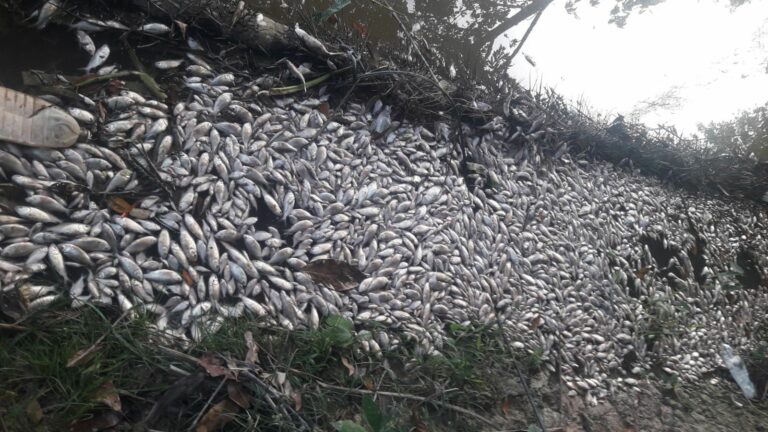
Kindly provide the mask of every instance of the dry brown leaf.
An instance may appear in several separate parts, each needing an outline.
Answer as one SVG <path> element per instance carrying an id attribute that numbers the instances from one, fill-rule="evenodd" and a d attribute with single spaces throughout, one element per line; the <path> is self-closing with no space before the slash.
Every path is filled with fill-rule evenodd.
<path id="1" fill-rule="evenodd" d="M 241 385 L 237 383 L 229 381 L 227 385 L 227 390 L 229 398 L 243 409 L 248 409 L 250 405 L 249 399 L 247 394 L 245 394 Z"/>
<path id="2" fill-rule="evenodd" d="M 363 384 L 364 387 L 372 392 L 375 388 L 375 384 L 373 378 L 369 375 L 364 375 L 361 380 Z"/>
<path id="3" fill-rule="evenodd" d="M 535 331 L 541 325 L 542 321 L 542 317 L 539 315 L 538 315 L 532 319 L 531 324 L 530 326 L 531 330 Z"/>
<path id="4" fill-rule="evenodd" d="M 651 267 L 649 266 L 645 266 L 635 272 L 635 276 L 639 279 L 643 279 L 648 272 L 650 271 Z"/>
<path id="5" fill-rule="evenodd" d="M 323 101 L 317 108 L 318 111 L 323 114 L 327 116 L 330 112 L 330 106 L 327 101 Z"/>
<path id="6" fill-rule="evenodd" d="M 131 204 L 124 199 L 118 196 L 108 197 L 108 202 L 111 209 L 115 212 L 124 216 L 128 215 L 131 211 L 134 208 L 135 204 Z"/>
<path id="7" fill-rule="evenodd" d="M 310 276 L 315 283 L 321 283 L 329 286 L 339 291 L 347 291 L 356 287 L 360 282 L 366 278 L 366 275 L 356 268 L 344 262 L 332 259 L 322 259 L 311 262 L 300 270 Z"/>
<path id="8" fill-rule="evenodd" d="M 195 432 L 212 432 L 220 430 L 226 424 L 233 419 L 235 413 L 239 411 L 239 406 L 229 399 L 225 399 L 220 402 L 210 407 L 204 416 L 199 421 L 195 428 Z"/>
<path id="9" fill-rule="evenodd" d="M 120 418 L 117 413 L 110 411 L 106 411 L 89 418 L 74 422 L 70 428 L 70 432 L 87 432 L 100 431 L 114 427 L 119 424 Z"/>
<path id="10" fill-rule="evenodd" d="M 302 398 L 300 393 L 298 392 L 293 392 L 291 396 L 291 397 L 294 402 L 294 407 L 297 412 L 301 411 L 302 405 Z"/>
<path id="11" fill-rule="evenodd" d="M 501 405 L 501 410 L 505 416 L 508 416 L 509 412 L 510 404 L 510 399 L 508 398 L 504 398 Z"/>
<path id="12" fill-rule="evenodd" d="M 106 405 L 116 412 L 121 412 L 122 406 L 120 397 L 111 380 L 108 380 L 101 385 L 97 390 L 94 396 L 94 400 L 104 403 Z"/>
<path id="13" fill-rule="evenodd" d="M 212 353 L 205 353 L 198 359 L 198 363 L 202 366 L 211 377 L 216 377 L 223 376 L 229 379 L 236 379 L 233 373 L 226 365 L 225 360 Z"/>
<path id="14" fill-rule="evenodd" d="M 414 425 L 412 429 L 410 429 L 414 432 L 427 432 L 428 430 L 427 426 L 422 420 L 418 420 Z"/>
<path id="15" fill-rule="evenodd" d="M 231 371 L 232 375 L 231 379 L 238 381 L 240 370 L 235 360 L 228 354 L 225 356 L 221 356 L 224 358 L 227 368 Z"/>
<path id="16" fill-rule="evenodd" d="M 354 375 L 355 371 L 355 368 L 347 358 L 342 356 L 341 359 L 342 364 L 346 367 L 348 371 L 348 375 L 350 376 Z"/>
<path id="17" fill-rule="evenodd" d="M 194 280 L 190 274 L 187 270 L 183 270 L 181 273 L 182 278 L 188 285 L 193 286 L 195 285 Z"/>
<path id="18" fill-rule="evenodd" d="M 32 424 L 37 425 L 42 421 L 43 417 L 43 412 L 42 408 L 39 403 L 38 400 L 33 398 L 28 403 L 26 407 L 26 411 L 27 417 Z"/>
<path id="19" fill-rule="evenodd" d="M 258 345 L 254 342 L 253 335 L 251 331 L 246 331 L 244 335 L 246 343 L 248 350 L 245 357 L 245 361 L 256 364 L 259 362 L 258 353 L 258 349 L 259 351 Z"/>
<path id="20" fill-rule="evenodd" d="M 414 426 L 410 430 L 410 432 L 427 432 L 428 428 L 425 422 L 424 422 L 416 411 L 411 411 L 411 420 Z"/>

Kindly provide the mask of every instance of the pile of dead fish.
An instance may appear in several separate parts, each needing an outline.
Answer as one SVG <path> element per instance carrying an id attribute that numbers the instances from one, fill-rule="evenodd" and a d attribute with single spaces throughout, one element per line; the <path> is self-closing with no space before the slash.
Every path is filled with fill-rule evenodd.
<path id="1" fill-rule="evenodd" d="M 743 202 L 726 202 L 665 187 L 658 181 L 607 165 L 562 158 L 542 162 L 522 151 L 506 151 L 502 128 L 468 129 L 468 146 L 476 166 L 472 186 L 460 175 L 448 125 L 427 128 L 391 118 L 391 108 L 375 102 L 370 109 L 350 102 L 337 120 L 330 120 L 318 109 L 327 99 L 322 90 L 312 96 L 272 98 L 267 104 L 251 102 L 272 77 L 245 80 L 217 70 L 196 54 L 162 64 L 177 69 L 185 84 L 185 101 L 171 107 L 128 90 L 101 98 L 108 112 L 104 123 L 87 110 L 73 113 L 99 137 L 61 151 L 0 144 L 0 178 L 24 191 L 24 200 L 0 214 L 0 271 L 3 292 L 19 291 L 33 310 L 65 297 L 77 308 L 87 302 L 151 314 L 158 329 L 180 337 L 197 339 L 218 329 L 225 318 L 253 314 L 265 324 L 293 329 L 317 327 L 323 315 L 342 314 L 373 335 L 361 343 L 370 353 L 396 349 L 404 339 L 415 339 L 421 354 L 437 354 L 446 341 L 445 323 L 503 324 L 515 351 L 539 356 L 550 371 L 558 367 L 572 392 L 600 398 L 614 386 L 635 386 L 652 368 L 685 378 L 697 377 L 719 363 L 718 351 L 723 340 L 738 348 L 749 345 L 748 331 L 768 307 L 765 292 L 727 285 L 719 274 L 732 270 L 737 252 L 748 242 L 764 257 L 766 229 L 757 209 Z M 321 258 L 348 263 L 365 273 L 365 279 L 348 292 L 314 282 L 301 268 Z M 116 196 L 124 198 L 123 210 L 115 211 Z"/>

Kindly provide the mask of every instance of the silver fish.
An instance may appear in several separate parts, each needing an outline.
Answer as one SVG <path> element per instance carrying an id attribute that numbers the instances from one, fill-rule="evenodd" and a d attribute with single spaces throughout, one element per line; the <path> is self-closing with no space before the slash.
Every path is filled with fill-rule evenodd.
<path id="1" fill-rule="evenodd" d="M 86 73 L 90 73 L 90 71 L 102 65 L 106 61 L 110 54 L 110 49 L 108 45 L 104 44 L 93 54 L 90 60 L 84 69 Z"/>
<path id="2" fill-rule="evenodd" d="M 77 29 L 76 34 L 79 46 L 90 55 L 92 56 L 96 53 L 96 48 L 94 43 L 91 37 L 83 30 Z"/>

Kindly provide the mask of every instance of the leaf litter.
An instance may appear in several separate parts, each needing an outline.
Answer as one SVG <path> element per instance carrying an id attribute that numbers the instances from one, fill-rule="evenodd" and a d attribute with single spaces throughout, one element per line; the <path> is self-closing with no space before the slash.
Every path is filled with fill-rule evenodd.
<path id="1" fill-rule="evenodd" d="M 234 402 L 227 398 L 212 406 L 200 420 L 195 427 L 195 432 L 212 432 L 220 430 L 222 428 L 233 419 L 235 414 L 239 411 L 240 407 Z"/>
<path id="2" fill-rule="evenodd" d="M 314 261 L 303 267 L 301 271 L 310 276 L 315 283 L 321 283 L 329 286 L 341 292 L 348 291 L 355 288 L 358 284 L 366 278 L 366 275 L 355 267 L 342 261 L 331 259 L 323 259 Z"/>
<path id="3" fill-rule="evenodd" d="M 204 353 L 198 360 L 198 364 L 205 369 L 208 374 L 212 377 L 218 377 L 222 376 L 228 379 L 236 380 L 236 377 L 234 373 L 226 364 L 225 360 L 218 356 L 212 353 Z"/>
<path id="4" fill-rule="evenodd" d="M 108 380 L 101 385 L 97 390 L 94 396 L 94 400 L 102 403 L 109 407 L 116 412 L 122 412 L 122 405 L 121 400 L 112 380 Z"/>

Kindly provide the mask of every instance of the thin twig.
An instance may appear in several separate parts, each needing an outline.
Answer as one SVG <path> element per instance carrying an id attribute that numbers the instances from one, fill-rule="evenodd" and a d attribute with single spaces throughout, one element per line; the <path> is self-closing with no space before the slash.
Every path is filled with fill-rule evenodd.
<path id="1" fill-rule="evenodd" d="M 271 392 L 279 400 L 283 399 L 283 395 L 272 387 L 266 383 L 257 376 L 249 371 L 240 371 L 240 376 L 244 376 L 254 382 L 265 390 Z M 308 430 L 312 430 L 312 428 L 300 414 L 289 404 L 281 403 L 280 408 L 287 417 L 291 417 L 284 411 L 288 410 L 295 417 L 298 419 L 304 429 Z M 267 395 L 268 399 L 269 395 Z"/>
<path id="2" fill-rule="evenodd" d="M 364 395 L 373 395 L 393 397 L 408 399 L 429 403 L 444 407 L 475 418 L 491 426 L 497 426 L 494 422 L 468 409 L 459 406 L 444 402 L 420 396 L 410 394 L 382 391 L 377 392 L 368 390 L 351 388 L 332 385 L 317 380 L 317 384 L 321 387 L 334 390 Z"/>
<path id="3" fill-rule="evenodd" d="M 510 57 L 509 61 L 511 62 L 514 58 L 519 52 L 534 28 L 547 6 L 545 5 L 535 16 L 525 33 L 515 48 Z M 489 49 L 488 56 L 490 56 L 492 49 Z"/>
<path id="4" fill-rule="evenodd" d="M 439 82 L 440 81 L 434 73 L 430 65 L 425 58 L 421 52 L 413 36 L 409 30 L 405 26 L 399 16 L 389 4 L 386 0 L 382 0 L 387 6 L 390 10 L 392 15 L 395 19 L 412 44 L 414 48 L 429 72 L 435 82 Z"/>
<path id="5" fill-rule="evenodd" d="M 225 383 L 227 379 L 226 377 L 223 377 L 216 389 L 211 395 L 205 404 L 199 412 L 193 421 L 189 429 L 187 430 L 191 431 L 194 429 L 212 401 L 217 395 Z"/>
<path id="6" fill-rule="evenodd" d="M 0 323 L 0 329 L 6 329 L 10 330 L 25 331 L 29 329 L 26 327 L 15 324 Z"/>

